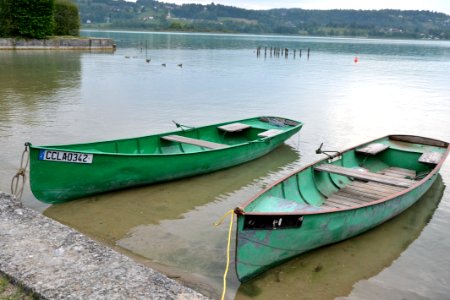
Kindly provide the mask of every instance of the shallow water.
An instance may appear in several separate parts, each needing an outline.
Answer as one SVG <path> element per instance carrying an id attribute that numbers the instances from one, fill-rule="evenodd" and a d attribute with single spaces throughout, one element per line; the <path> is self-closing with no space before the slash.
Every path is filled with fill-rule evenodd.
<path id="1" fill-rule="evenodd" d="M 242 203 L 265 185 L 297 168 L 320 158 L 313 152 L 322 141 L 327 149 L 343 149 L 386 134 L 405 133 L 450 140 L 450 86 L 450 42 L 307 38 L 269 36 L 104 32 L 83 32 L 83 35 L 114 37 L 119 47 L 115 53 L 26 51 L 22 52 L 0 51 L 0 190 L 8 191 L 11 177 L 17 169 L 25 140 L 37 144 L 64 144 L 145 135 L 174 129 L 172 120 L 189 125 L 201 125 L 260 115 L 278 115 L 303 121 L 305 125 L 299 134 L 271 154 L 242 166 L 194 178 L 100 195 L 49 207 L 37 201 L 27 187 L 23 199 L 26 205 L 75 228 L 175 277 L 179 277 L 212 296 L 220 294 L 222 273 L 224 269 L 227 225 L 212 226 L 224 213 Z M 450 193 L 444 187 L 450 180 L 450 166 L 447 161 L 441 173 L 442 177 L 419 203 L 399 217 L 359 237 L 303 255 L 239 287 L 230 268 L 228 297 L 239 299 L 331 299 L 338 297 L 353 299 L 445 299 L 450 293 L 450 236 L 447 231 L 450 221 Z M 291 48 L 289 57 L 256 56 L 256 46 Z M 307 60 L 307 47 L 312 51 Z M 356 55 L 360 62 L 353 63 Z"/>

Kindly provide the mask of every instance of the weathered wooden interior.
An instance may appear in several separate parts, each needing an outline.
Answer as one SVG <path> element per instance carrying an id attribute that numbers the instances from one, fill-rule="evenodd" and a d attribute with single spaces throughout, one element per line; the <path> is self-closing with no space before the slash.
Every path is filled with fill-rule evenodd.
<path id="1" fill-rule="evenodd" d="M 377 181 L 371 180 L 371 176 L 361 176 L 358 178 L 353 177 L 353 181 L 337 192 L 328 197 L 322 205 L 325 208 L 347 208 L 362 205 L 399 193 L 413 184 L 415 181 L 405 178 L 413 178 L 417 175 L 414 170 L 392 167 L 390 167 L 377 173 L 366 172 L 376 176 Z M 409 185 L 393 185 L 392 183 L 400 182 L 409 182 Z M 384 183 L 380 182 L 379 178 L 383 178 Z"/>

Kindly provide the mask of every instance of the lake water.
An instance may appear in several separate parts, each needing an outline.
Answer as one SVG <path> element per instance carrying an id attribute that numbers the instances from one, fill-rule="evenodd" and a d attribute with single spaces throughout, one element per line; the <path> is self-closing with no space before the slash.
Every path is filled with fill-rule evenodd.
<path id="1" fill-rule="evenodd" d="M 11 178 L 17 171 L 24 142 L 29 141 L 36 145 L 74 143 L 145 135 L 175 129 L 172 120 L 188 125 L 201 125 L 261 115 L 277 115 L 303 121 L 305 125 L 301 132 L 271 154 L 241 166 L 207 175 L 86 198 L 59 205 L 47 206 L 37 201 L 26 186 L 23 198 L 24 204 L 72 227 L 180 280 L 213 297 L 220 295 L 226 256 L 227 223 L 217 227 L 211 225 L 226 212 L 244 202 L 262 187 L 299 167 L 320 158 L 313 152 L 323 141 L 326 149 L 343 149 L 386 134 L 401 133 L 426 136 L 450 141 L 450 42 L 311 38 L 270 36 L 156 33 L 83 31 L 82 35 L 115 38 L 118 47 L 115 53 L 103 52 L 0 51 L 0 190 L 9 191 Z M 440 178 L 423 199 L 402 215 L 363 235 L 298 257 L 243 285 L 238 284 L 231 266 L 228 278 L 228 299 L 415 299 L 448 299 L 450 294 L 450 192 L 444 186 L 450 182 L 450 163 L 446 162 Z M 289 57 L 275 57 L 264 53 L 264 47 L 290 48 Z M 259 58 L 256 52 L 258 45 L 263 47 Z"/>

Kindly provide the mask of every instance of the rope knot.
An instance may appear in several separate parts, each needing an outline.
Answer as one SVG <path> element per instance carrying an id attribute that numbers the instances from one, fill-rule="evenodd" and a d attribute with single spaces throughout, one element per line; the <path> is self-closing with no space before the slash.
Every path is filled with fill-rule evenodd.
<path id="1" fill-rule="evenodd" d="M 25 176 L 26 169 L 24 168 L 19 168 L 19 169 L 16 174 L 15 177 L 21 176 Z"/>
<path id="2" fill-rule="evenodd" d="M 25 145 L 25 149 L 22 154 L 20 165 L 20 166 L 16 174 L 13 176 L 11 184 L 11 192 L 16 198 L 19 202 L 22 196 L 26 180 L 26 170 L 28 166 L 29 160 L 29 146 L 32 144 L 26 143 Z"/>

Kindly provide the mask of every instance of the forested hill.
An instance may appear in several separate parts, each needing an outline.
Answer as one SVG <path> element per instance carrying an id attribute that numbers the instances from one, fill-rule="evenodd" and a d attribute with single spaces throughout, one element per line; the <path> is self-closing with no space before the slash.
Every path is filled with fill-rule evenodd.
<path id="1" fill-rule="evenodd" d="M 79 6 L 82 23 L 84 27 L 112 29 L 160 30 L 183 31 L 217 32 L 284 34 L 320 36 L 347 36 L 370 37 L 414 38 L 423 39 L 450 39 L 450 16 L 442 13 L 427 11 L 377 10 L 315 10 L 291 9 L 250 10 L 216 4 L 212 3 L 208 5 L 192 4 L 178 5 L 149 0 L 139 0 L 135 3 L 121 0 L 76 0 Z"/>

